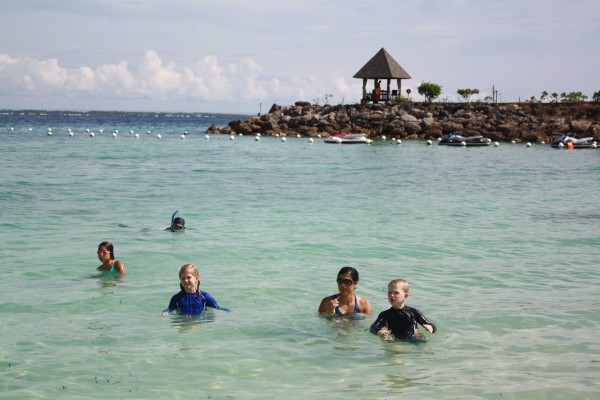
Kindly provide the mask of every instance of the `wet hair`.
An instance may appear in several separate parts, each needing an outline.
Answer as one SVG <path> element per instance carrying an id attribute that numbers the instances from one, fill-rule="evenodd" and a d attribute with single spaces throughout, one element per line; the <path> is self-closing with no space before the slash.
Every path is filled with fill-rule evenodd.
<path id="1" fill-rule="evenodd" d="M 410 292 L 409 291 L 409 282 L 404 279 L 395 279 L 391 281 L 390 281 L 388 285 L 388 287 L 391 286 L 400 286 L 401 289 L 406 293 Z"/>
<path id="2" fill-rule="evenodd" d="M 185 229 L 185 221 L 184 219 L 180 217 L 177 217 L 173 219 L 170 229 L 172 230 L 176 230 Z"/>
<path id="3" fill-rule="evenodd" d="M 103 242 L 101 242 L 98 246 L 98 251 L 102 250 L 100 249 L 108 250 L 110 253 L 110 259 L 113 260 L 115 259 L 114 254 L 114 248 L 112 243 L 105 241 Z"/>
<path id="4" fill-rule="evenodd" d="M 359 281 L 359 275 L 358 271 L 354 268 L 349 266 L 344 266 L 346 267 L 341 268 L 337 275 L 338 277 L 342 275 L 349 274 L 351 275 L 352 279 L 355 283 Z"/>
<path id="5" fill-rule="evenodd" d="M 179 277 L 181 280 L 181 276 L 185 273 L 188 272 L 195 276 L 198 280 L 196 291 L 199 292 L 200 282 L 200 276 L 197 267 L 192 264 L 185 264 L 180 267 L 179 272 Z M 183 285 L 180 282 L 180 288 L 183 293 L 184 290 Z"/>

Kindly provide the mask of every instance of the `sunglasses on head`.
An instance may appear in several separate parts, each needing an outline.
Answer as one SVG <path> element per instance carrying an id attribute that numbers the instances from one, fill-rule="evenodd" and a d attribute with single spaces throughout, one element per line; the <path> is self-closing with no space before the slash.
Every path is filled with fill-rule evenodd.
<path id="1" fill-rule="evenodd" d="M 343 284 L 348 286 L 353 284 L 355 282 L 351 279 L 337 278 L 337 280 L 336 280 L 338 284 Z"/>

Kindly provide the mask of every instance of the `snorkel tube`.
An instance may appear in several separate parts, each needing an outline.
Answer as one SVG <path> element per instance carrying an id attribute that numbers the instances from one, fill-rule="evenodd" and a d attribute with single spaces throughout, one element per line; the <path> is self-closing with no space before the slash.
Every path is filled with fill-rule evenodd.
<path id="1" fill-rule="evenodd" d="M 176 210 L 172 215 L 171 220 L 171 224 L 173 224 L 175 217 L 177 214 L 179 210 Z"/>

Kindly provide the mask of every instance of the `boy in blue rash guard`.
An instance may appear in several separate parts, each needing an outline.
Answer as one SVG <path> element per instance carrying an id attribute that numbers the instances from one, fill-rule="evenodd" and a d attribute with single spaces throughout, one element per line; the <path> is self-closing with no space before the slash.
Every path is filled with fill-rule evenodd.
<path id="1" fill-rule="evenodd" d="M 422 325 L 428 332 L 433 333 L 436 331 L 435 325 L 428 320 L 420 311 L 404 304 L 406 298 L 408 298 L 409 285 L 407 281 L 403 279 L 397 279 L 391 281 L 388 285 L 388 300 L 392 307 L 380 313 L 377 319 L 370 327 L 370 332 L 377 335 L 382 339 L 388 339 L 390 335 L 397 339 L 419 339 L 424 336 L 419 332 L 418 325 Z"/>
<path id="2" fill-rule="evenodd" d="M 200 277 L 197 268 L 191 264 L 184 264 L 179 271 L 180 285 L 181 291 L 171 298 L 168 308 L 162 312 L 163 316 L 168 316 L 170 312 L 175 311 L 183 315 L 202 315 L 207 307 L 209 307 L 226 311 L 230 311 L 229 309 L 220 307 L 215 300 L 209 293 L 200 291 Z"/>

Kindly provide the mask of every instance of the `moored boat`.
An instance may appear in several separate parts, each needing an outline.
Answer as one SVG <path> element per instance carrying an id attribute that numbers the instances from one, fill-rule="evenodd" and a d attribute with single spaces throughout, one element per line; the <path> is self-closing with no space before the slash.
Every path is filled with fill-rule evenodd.
<path id="1" fill-rule="evenodd" d="M 349 134 L 342 132 L 333 132 L 328 138 L 324 139 L 324 143 L 347 144 L 368 144 L 373 141 L 369 139 L 363 134 Z"/>
<path id="2" fill-rule="evenodd" d="M 482 136 L 475 136 L 467 137 L 460 135 L 456 133 L 446 134 L 439 142 L 439 145 L 460 146 L 488 146 L 492 143 L 490 140 L 485 138 Z"/>
<path id="3" fill-rule="evenodd" d="M 571 143 L 574 149 L 581 148 L 591 148 L 596 146 L 597 144 L 593 137 L 579 138 L 580 139 L 575 138 L 569 134 L 562 134 L 554 139 L 551 144 L 551 147 L 555 148 L 568 147 L 568 144 Z"/>

